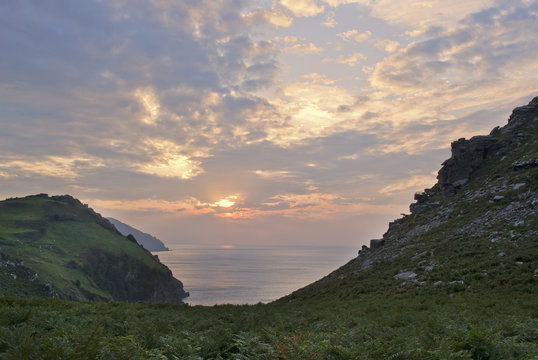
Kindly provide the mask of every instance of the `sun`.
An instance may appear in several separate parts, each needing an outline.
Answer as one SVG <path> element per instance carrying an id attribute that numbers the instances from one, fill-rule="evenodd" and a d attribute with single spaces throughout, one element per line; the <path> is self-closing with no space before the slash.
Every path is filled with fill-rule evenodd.
<path id="1" fill-rule="evenodd" d="M 227 208 L 231 207 L 235 205 L 235 201 L 232 201 L 228 199 L 221 199 L 214 204 L 219 207 Z"/>
<path id="2" fill-rule="evenodd" d="M 232 195 L 225 198 L 221 199 L 214 203 L 210 204 L 211 208 L 212 207 L 229 208 L 235 205 L 238 197 L 236 195 Z"/>

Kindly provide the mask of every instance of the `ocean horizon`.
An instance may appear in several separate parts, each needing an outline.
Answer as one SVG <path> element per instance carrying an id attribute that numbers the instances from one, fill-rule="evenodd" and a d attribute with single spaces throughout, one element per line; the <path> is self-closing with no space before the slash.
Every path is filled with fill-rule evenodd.
<path id="1" fill-rule="evenodd" d="M 183 283 L 184 289 L 191 295 L 183 301 L 191 305 L 246 304 L 267 303 L 275 300 L 324 277 L 356 256 L 358 247 L 324 246 L 271 246 L 205 247 L 193 245 L 171 245 L 168 251 L 155 253 L 163 264 L 169 267 L 175 277 Z"/>

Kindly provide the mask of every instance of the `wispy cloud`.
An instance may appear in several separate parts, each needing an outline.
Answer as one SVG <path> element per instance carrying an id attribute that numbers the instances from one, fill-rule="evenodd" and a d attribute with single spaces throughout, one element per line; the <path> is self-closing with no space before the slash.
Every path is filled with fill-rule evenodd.
<path id="1" fill-rule="evenodd" d="M 287 178 L 296 176 L 291 172 L 286 170 L 274 171 L 276 170 L 255 170 L 254 173 L 259 176 L 265 179 L 270 179 Z"/>
<path id="2" fill-rule="evenodd" d="M 337 37 L 341 38 L 342 40 L 347 41 L 364 42 L 370 39 L 371 35 L 372 35 L 371 31 L 368 30 L 363 32 L 359 32 L 357 29 L 353 29 L 348 31 L 337 34 Z"/>
<path id="3" fill-rule="evenodd" d="M 376 46 L 382 48 L 386 51 L 389 52 L 393 52 L 397 51 L 400 45 L 401 44 L 397 41 L 391 40 L 381 40 L 383 41 L 378 41 L 376 44 Z"/>
<path id="4" fill-rule="evenodd" d="M 351 67 L 357 66 L 360 62 L 361 60 L 365 60 L 366 58 L 367 57 L 363 54 L 358 52 L 348 55 L 341 55 L 337 58 L 327 58 L 323 59 L 323 62 L 331 62 L 343 64 L 348 66 Z"/>
<path id="5" fill-rule="evenodd" d="M 288 53 L 301 55 L 314 54 L 318 54 L 324 51 L 324 49 L 317 46 L 314 43 L 310 42 L 311 43 L 307 43 L 297 44 L 284 48 L 283 52 Z"/>
<path id="6" fill-rule="evenodd" d="M 334 28 L 338 23 L 336 20 L 336 16 L 334 12 L 335 11 L 329 11 L 326 16 L 326 20 L 323 22 L 322 23 L 323 26 L 330 28 Z"/>
<path id="7" fill-rule="evenodd" d="M 292 12 L 293 15 L 297 17 L 309 17 L 317 15 L 324 11 L 324 7 L 317 4 L 315 0 L 280 0 L 280 4 Z"/>

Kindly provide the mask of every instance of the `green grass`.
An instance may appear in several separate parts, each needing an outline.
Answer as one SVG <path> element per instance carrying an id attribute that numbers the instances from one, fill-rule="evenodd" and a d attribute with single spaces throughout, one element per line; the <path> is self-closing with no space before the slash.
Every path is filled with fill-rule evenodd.
<path id="1" fill-rule="evenodd" d="M 0 290 L 0 295 L 40 295 L 57 296 L 70 299 L 97 299 L 110 300 L 129 296 L 133 288 L 133 284 L 111 284 L 115 280 L 107 278 L 119 276 L 123 279 L 127 273 L 135 277 L 130 282 L 144 276 L 149 277 L 159 273 L 162 279 L 166 278 L 169 271 L 165 266 L 156 261 L 150 253 L 135 243 L 127 239 L 115 230 L 108 222 L 76 200 L 69 197 L 49 197 L 44 194 L 22 198 L 10 199 L 0 202 L 0 261 L 8 261 L 17 265 L 0 266 L 0 276 L 3 280 Z M 113 295 L 115 289 L 120 289 L 117 295 Z M 22 284 L 30 279 L 32 283 Z M 148 278 L 145 285 L 152 281 Z M 31 267 L 32 272 L 25 267 Z"/>
<path id="2" fill-rule="evenodd" d="M 435 294 L 409 296 L 400 294 L 390 296 L 368 295 L 345 300 L 328 297 L 323 300 L 248 306 L 191 307 L 178 305 L 164 305 L 112 303 L 82 303 L 40 299 L 0 298 L 0 358 L 5 359 L 207 359 L 478 359 L 532 359 L 538 352 L 538 309 L 532 296 L 519 296 L 515 299 L 508 293 L 499 293 L 495 299 L 474 294 L 459 294 L 453 297 L 439 293 Z"/>

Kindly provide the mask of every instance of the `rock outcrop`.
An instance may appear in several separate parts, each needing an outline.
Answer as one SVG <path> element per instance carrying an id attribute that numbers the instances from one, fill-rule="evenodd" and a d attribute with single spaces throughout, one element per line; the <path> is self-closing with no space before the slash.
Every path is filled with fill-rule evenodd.
<path id="1" fill-rule="evenodd" d="M 315 293 L 327 288 L 339 289 L 339 281 L 353 282 L 355 291 L 362 292 L 375 291 L 375 287 L 380 286 L 385 290 L 391 287 L 400 291 L 413 287 L 452 291 L 465 291 L 469 288 L 479 289 L 484 286 L 488 289 L 505 286 L 509 280 L 511 289 L 515 286 L 524 291 L 530 292 L 537 291 L 535 284 L 538 249 L 538 99 L 537 96 L 528 105 L 514 109 L 506 126 L 494 128 L 489 135 L 472 137 L 468 140 L 460 139 L 452 143 L 452 156 L 443 163 L 438 175 L 438 181 L 433 187 L 415 195 L 415 203 L 410 205 L 411 213 L 389 223 L 388 229 L 381 239 L 370 240 L 370 247 L 363 246 L 356 258 L 316 283 L 298 291 L 283 300 L 288 300 L 303 296 L 314 297 Z"/>

